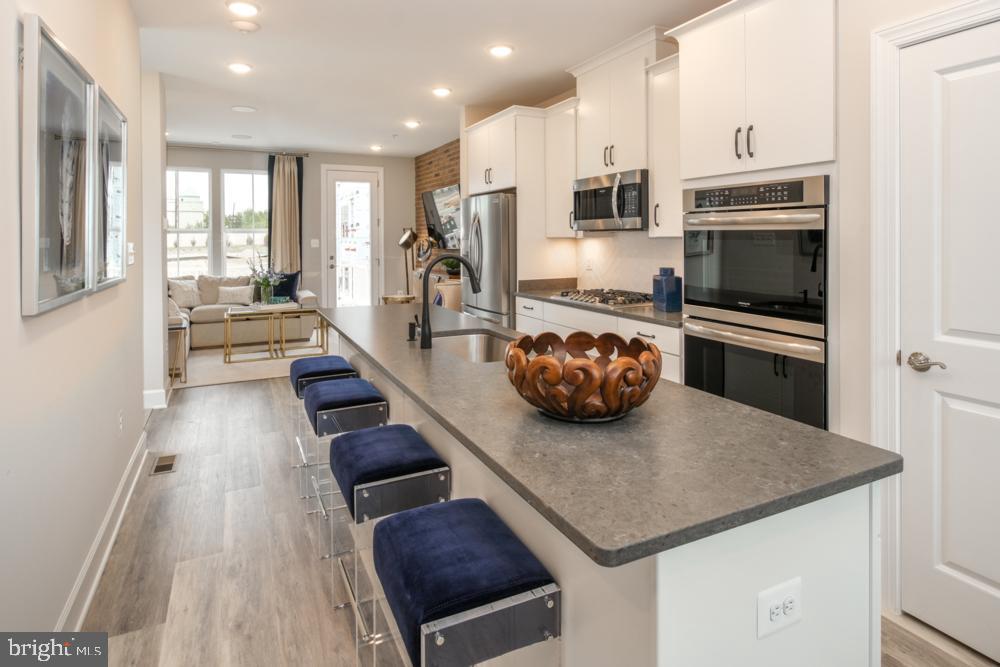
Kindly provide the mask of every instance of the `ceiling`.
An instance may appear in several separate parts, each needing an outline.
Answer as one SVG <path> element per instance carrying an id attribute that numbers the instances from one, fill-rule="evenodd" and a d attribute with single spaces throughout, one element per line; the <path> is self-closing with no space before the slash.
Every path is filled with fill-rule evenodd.
<path id="1" fill-rule="evenodd" d="M 500 106 L 535 103 L 573 87 L 573 79 L 565 69 L 654 24 L 675 26 L 722 3 L 718 0 L 497 0 L 419 0 L 251 0 L 261 7 L 259 32 L 243 34 L 229 24 L 234 19 L 222 0 L 131 0 L 141 27 L 143 68 L 163 72 L 170 143 L 363 153 L 373 144 L 383 145 L 385 155 L 415 156 L 457 137 L 459 110 L 462 105 Z M 505 60 L 494 59 L 486 49 L 499 43 L 513 45 L 515 53 Z M 254 65 L 254 71 L 242 77 L 228 72 L 227 64 L 238 61 Z M 452 96 L 440 100 L 429 92 L 437 85 L 453 89 Z M 256 106 L 256 113 L 234 113 L 233 105 Z M 402 124 L 406 119 L 420 120 L 422 126 L 413 131 Z M 234 139 L 232 135 L 249 135 L 252 139 Z"/>

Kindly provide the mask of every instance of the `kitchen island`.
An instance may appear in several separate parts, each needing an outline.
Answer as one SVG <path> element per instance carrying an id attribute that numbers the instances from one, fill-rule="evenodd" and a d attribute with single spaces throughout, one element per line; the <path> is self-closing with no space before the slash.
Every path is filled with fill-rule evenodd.
<path id="1" fill-rule="evenodd" d="M 427 351 L 406 340 L 406 327 L 418 311 L 416 304 L 320 311 L 337 335 L 339 351 L 388 397 L 391 421 L 411 423 L 453 468 L 453 496 L 484 498 L 548 567 L 563 590 L 563 639 L 508 656 L 509 664 L 549 665 L 561 651 L 562 665 L 875 665 L 878 659 L 878 480 L 902 471 L 902 461 L 897 455 L 674 383 L 661 381 L 646 404 L 619 422 L 591 425 L 568 424 L 543 417 L 516 394 L 500 361 L 476 363 L 464 351 L 462 334 L 478 332 L 513 338 L 513 332 L 449 310 L 431 308 L 436 347 Z M 795 615 L 760 626 L 758 592 L 799 579 Z M 758 633 L 782 627 L 759 639 Z"/>

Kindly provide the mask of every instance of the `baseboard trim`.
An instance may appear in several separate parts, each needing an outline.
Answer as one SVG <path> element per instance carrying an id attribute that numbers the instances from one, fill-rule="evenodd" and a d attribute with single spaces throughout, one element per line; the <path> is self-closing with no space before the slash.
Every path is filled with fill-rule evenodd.
<path id="1" fill-rule="evenodd" d="M 167 393 L 165 389 L 154 389 L 143 391 L 144 409 L 148 410 L 159 409 L 167 408 Z"/>
<path id="2" fill-rule="evenodd" d="M 55 631 L 79 631 L 82 625 L 104 570 L 140 473 L 144 468 L 147 453 L 146 440 L 147 433 L 143 431 L 126 467 L 107 512 L 75 582 L 74 586 L 59 618 Z"/>

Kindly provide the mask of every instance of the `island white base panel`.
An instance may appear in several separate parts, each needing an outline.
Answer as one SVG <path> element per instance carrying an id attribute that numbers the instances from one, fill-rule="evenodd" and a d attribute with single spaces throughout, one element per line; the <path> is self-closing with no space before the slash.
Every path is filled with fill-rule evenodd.
<path id="1" fill-rule="evenodd" d="M 863 487 L 776 515 L 619 567 L 605 568 L 595 563 L 369 361 L 346 341 L 339 341 L 340 352 L 385 395 L 390 405 L 390 422 L 411 424 L 452 468 L 452 498 L 476 497 L 485 500 L 552 573 L 562 590 L 562 640 L 546 642 L 485 663 L 491 667 L 618 667 L 774 667 L 873 666 L 871 637 L 874 626 L 877 645 L 878 620 L 872 620 L 872 582 L 878 566 L 871 558 L 876 535 L 872 518 L 873 490 Z M 760 640 L 756 638 L 757 592 L 794 577 L 802 577 L 803 617 L 798 623 Z M 600 494 L 601 489 L 587 489 L 580 492 Z M 442 392 L 464 389 L 443 387 Z"/>

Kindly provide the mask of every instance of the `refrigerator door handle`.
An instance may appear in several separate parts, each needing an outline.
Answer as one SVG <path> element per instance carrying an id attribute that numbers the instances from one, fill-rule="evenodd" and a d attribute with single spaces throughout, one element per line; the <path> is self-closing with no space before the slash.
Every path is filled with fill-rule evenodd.
<path id="1" fill-rule="evenodd" d="M 473 226 L 473 234 L 476 244 L 474 258 L 472 262 L 475 267 L 479 278 L 482 278 L 483 259 L 483 245 L 481 224 L 481 220 L 478 214 L 474 217 Z"/>

